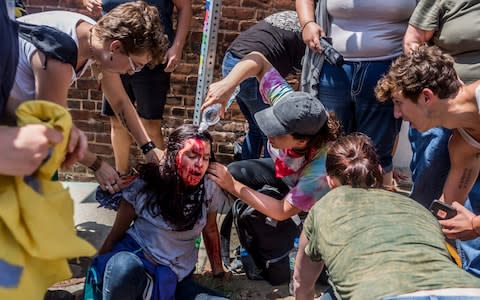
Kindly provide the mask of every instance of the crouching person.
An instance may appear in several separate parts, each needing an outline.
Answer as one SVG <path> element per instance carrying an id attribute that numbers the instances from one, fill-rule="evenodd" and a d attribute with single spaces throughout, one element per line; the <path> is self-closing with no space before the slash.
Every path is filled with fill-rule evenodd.
<path id="1" fill-rule="evenodd" d="M 329 271 L 331 290 L 320 299 L 432 299 L 427 295 L 456 295 L 440 297 L 443 299 L 475 299 L 458 296 L 471 295 L 480 295 L 480 281 L 455 265 L 451 260 L 444 243 L 445 239 L 437 221 L 431 213 L 418 203 L 404 196 L 381 189 L 382 173 L 374 147 L 366 136 L 359 134 L 340 138 L 328 151 L 326 160 L 327 182 L 332 190 L 313 206 L 305 222 L 295 263 L 294 282 L 296 299 L 313 299 L 315 281 L 325 264 Z"/>
<path id="2" fill-rule="evenodd" d="M 139 167 L 140 176 L 118 193 L 110 197 L 106 192 L 97 192 L 97 199 L 103 206 L 119 209 L 112 229 L 99 251 L 99 256 L 95 258 L 88 273 L 85 294 L 85 299 L 133 299 L 193 299 L 200 293 L 219 295 L 214 292 L 195 283 L 192 276 L 198 256 L 198 240 L 202 233 L 214 276 L 223 276 L 224 272 L 221 260 L 219 238 L 216 220 L 217 210 L 225 199 L 225 195 L 219 187 L 205 176 L 211 157 L 212 136 L 207 132 L 199 132 L 196 125 L 181 125 L 168 138 L 165 161 L 160 165 L 149 164 Z"/>

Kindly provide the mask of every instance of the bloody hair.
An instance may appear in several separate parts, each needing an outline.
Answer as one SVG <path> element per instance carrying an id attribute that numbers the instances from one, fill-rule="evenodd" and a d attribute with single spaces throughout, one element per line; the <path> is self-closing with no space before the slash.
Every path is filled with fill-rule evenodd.
<path id="1" fill-rule="evenodd" d="M 185 207 L 191 195 L 199 192 L 198 187 L 187 187 L 181 178 L 177 169 L 176 158 L 179 151 L 184 147 L 187 140 L 193 138 L 197 138 L 209 143 L 212 149 L 213 140 L 208 131 L 199 132 L 198 126 L 187 124 L 175 129 L 169 136 L 166 148 L 166 156 L 164 162 L 160 166 L 155 164 L 144 164 L 139 166 L 140 177 L 147 183 L 144 190 L 149 195 L 145 203 L 144 209 L 154 216 L 160 215 L 167 221 L 179 230 L 186 230 L 187 224 L 195 223 L 197 219 L 193 220 L 186 219 L 184 212 Z M 196 209 L 200 210 L 204 199 L 198 199 L 199 203 L 190 204 L 194 206 L 198 205 Z M 211 150 L 210 162 L 214 160 L 213 151 Z M 199 193 L 203 196 L 205 194 Z"/>
<path id="2" fill-rule="evenodd" d="M 152 58 L 150 65 L 155 65 L 161 62 L 168 46 L 168 41 L 161 23 L 157 8 L 142 1 L 126 2 L 118 6 L 100 18 L 94 27 L 95 35 L 103 41 L 111 41 L 116 40 L 120 41 L 124 49 L 127 54 L 142 54 L 146 52 L 150 53 Z"/>
<path id="3" fill-rule="evenodd" d="M 338 179 L 342 185 L 349 185 L 355 188 L 381 188 L 383 179 L 379 161 L 376 151 L 370 140 L 366 135 L 360 133 L 356 133 L 339 138 L 336 142 L 332 144 L 327 153 L 326 164 L 327 173 L 330 177 L 334 177 Z"/>

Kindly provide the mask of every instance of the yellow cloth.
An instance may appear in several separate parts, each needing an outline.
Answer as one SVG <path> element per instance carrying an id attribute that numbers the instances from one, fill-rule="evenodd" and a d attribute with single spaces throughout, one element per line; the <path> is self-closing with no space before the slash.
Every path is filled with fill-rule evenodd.
<path id="1" fill-rule="evenodd" d="M 33 175 L 38 182 L 40 187 L 39 193 L 26 184 L 23 177 L 0 176 L 0 262 L 8 266 L 13 265 L 22 269 L 17 287 L 10 287 L 0 286 L 0 299 L 24 299 L 29 300 L 42 299 L 47 289 L 54 283 L 71 277 L 67 259 L 80 256 L 92 256 L 96 250 L 87 242 L 77 237 L 73 220 L 73 202 L 68 191 L 64 188 L 60 182 L 52 182 L 51 177 L 60 166 L 65 157 L 69 134 L 72 127 L 72 120 L 70 114 L 62 107 L 50 102 L 37 100 L 26 102 L 19 106 L 16 113 L 19 127 L 28 124 L 40 123 L 63 132 L 63 142 L 54 146 L 50 159 L 43 164 L 37 172 Z"/>

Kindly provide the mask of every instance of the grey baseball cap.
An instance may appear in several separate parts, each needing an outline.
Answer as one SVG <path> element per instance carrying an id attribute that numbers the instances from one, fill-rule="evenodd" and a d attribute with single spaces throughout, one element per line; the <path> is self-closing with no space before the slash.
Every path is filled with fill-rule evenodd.
<path id="1" fill-rule="evenodd" d="M 309 94 L 304 92 L 291 92 L 280 99 L 270 107 L 256 113 L 255 118 L 258 125 L 266 136 L 277 136 L 287 134 L 295 133 L 303 135 L 313 135 L 319 132 L 327 120 L 328 114 L 325 108 L 321 102 Z"/>

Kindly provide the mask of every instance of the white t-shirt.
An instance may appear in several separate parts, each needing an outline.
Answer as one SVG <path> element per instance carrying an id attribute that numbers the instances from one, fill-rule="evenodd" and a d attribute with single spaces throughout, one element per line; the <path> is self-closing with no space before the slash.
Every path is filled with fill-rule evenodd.
<path id="1" fill-rule="evenodd" d="M 402 42 L 408 23 L 409 19 L 415 8 L 416 4 L 416 0 L 364 0 L 360 1 L 344 0 L 327 0 L 327 10 L 331 20 L 331 35 L 333 42 L 333 47 L 341 53 L 347 61 L 355 61 L 370 60 L 370 61 L 390 59 L 399 56 L 402 52 Z"/>
<path id="2" fill-rule="evenodd" d="M 22 101 L 35 99 L 35 79 L 32 68 L 31 59 L 37 48 L 32 44 L 19 37 L 19 58 L 14 85 L 11 91 L 10 95 L 15 98 Z M 71 36 L 78 48 L 78 42 L 76 28 L 80 21 L 84 21 L 93 25 L 95 21 L 88 17 L 77 13 L 65 11 L 51 11 L 27 15 L 18 19 L 20 21 L 26 23 L 40 25 L 45 25 L 53 27 Z M 93 61 L 89 60 L 77 74 L 72 67 L 72 83 L 83 74 Z M 58 76 L 64 76 L 62 73 Z"/>
<path id="3" fill-rule="evenodd" d="M 200 236 L 207 222 L 207 214 L 210 212 L 217 212 L 226 199 L 226 197 L 221 188 L 207 177 L 204 177 L 204 184 L 205 193 L 201 216 L 196 222 L 191 230 L 177 231 L 160 215 L 155 217 L 150 214 L 147 208 L 144 207 L 148 194 L 141 191 L 145 185 L 144 180 L 138 179 L 129 186 L 122 190 L 122 197 L 134 207 L 137 217 L 132 226 L 128 229 L 128 233 L 151 258 L 157 263 L 170 267 L 173 272 L 177 275 L 179 281 L 183 280 L 186 276 L 190 274 L 194 268 L 198 258 L 198 250 L 195 246 L 195 239 Z"/>

